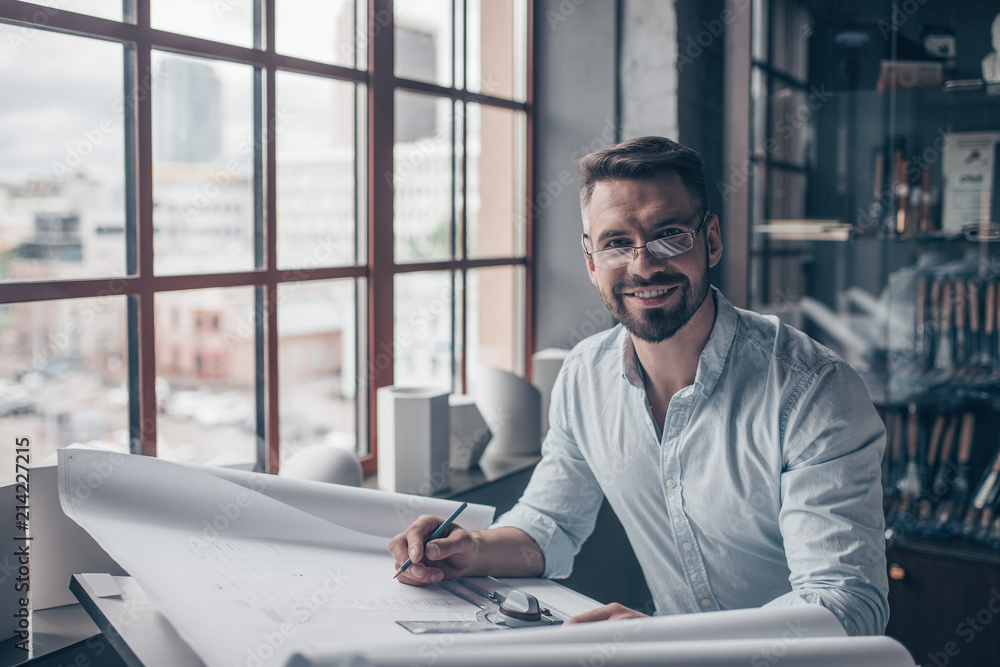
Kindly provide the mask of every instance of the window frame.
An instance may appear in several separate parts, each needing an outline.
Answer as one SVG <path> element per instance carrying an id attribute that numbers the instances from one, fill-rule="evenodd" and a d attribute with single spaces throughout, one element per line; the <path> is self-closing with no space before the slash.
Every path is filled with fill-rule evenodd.
<path id="1" fill-rule="evenodd" d="M 353 279 L 358 287 L 358 344 L 356 422 L 358 443 L 368 442 L 367 454 L 360 458 L 365 475 L 375 474 L 377 447 L 376 389 L 393 383 L 392 351 L 393 347 L 394 278 L 397 274 L 447 270 L 465 286 L 467 270 L 495 266 L 523 266 L 523 366 L 528 373 L 534 348 L 532 194 L 533 0 L 525 0 L 526 98 L 523 102 L 471 92 L 454 80 L 451 87 L 395 77 L 393 0 L 370 0 L 356 4 L 356 12 L 367 3 L 366 33 L 356 36 L 367 43 L 365 69 L 356 69 L 279 54 L 275 49 L 275 0 L 254 0 L 254 46 L 245 47 L 154 29 L 150 23 L 150 0 L 126 1 L 122 22 L 14 0 L 0 6 L 0 18 L 7 24 L 117 42 L 124 46 L 125 99 L 134 102 L 125 113 L 125 277 L 0 282 L 0 305 L 114 295 L 126 295 L 130 448 L 133 453 L 156 456 L 157 423 L 154 297 L 165 291 L 253 286 L 255 297 L 255 355 L 256 471 L 275 473 L 279 470 L 280 445 L 277 298 L 278 285 L 305 281 Z M 254 269 L 227 273 L 154 275 L 152 116 L 151 94 L 143 94 L 142 82 L 151 81 L 151 56 L 155 49 L 254 67 Z M 523 112 L 525 117 L 524 212 L 524 256 L 469 259 L 466 250 L 466 223 L 453 217 L 451 227 L 460 229 L 453 258 L 447 260 L 398 264 L 394 262 L 393 183 L 384 174 L 393 174 L 394 100 L 396 90 L 424 93 L 463 104 L 473 103 Z M 359 177 L 363 172 L 366 190 L 355 222 L 359 242 L 364 233 L 363 251 L 353 266 L 283 269 L 277 267 L 277 205 L 275 133 L 262 131 L 276 125 L 276 78 L 279 71 L 318 76 L 364 86 L 367 122 L 355 127 Z M 460 361 L 461 391 L 466 390 L 466 307 L 463 303 L 461 320 Z M 462 31 L 461 40 L 452 39 L 453 71 L 458 48 L 467 49 L 465 7 L 453 29 Z"/>

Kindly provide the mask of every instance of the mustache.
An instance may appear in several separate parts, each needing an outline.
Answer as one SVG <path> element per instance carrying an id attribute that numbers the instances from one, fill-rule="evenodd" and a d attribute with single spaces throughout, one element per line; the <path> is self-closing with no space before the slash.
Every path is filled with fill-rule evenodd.
<path id="1" fill-rule="evenodd" d="M 655 285 L 682 286 L 687 286 L 690 282 L 687 276 L 683 274 L 663 271 L 648 278 L 634 277 L 617 284 L 613 288 L 613 293 L 619 296 L 625 292 Z"/>

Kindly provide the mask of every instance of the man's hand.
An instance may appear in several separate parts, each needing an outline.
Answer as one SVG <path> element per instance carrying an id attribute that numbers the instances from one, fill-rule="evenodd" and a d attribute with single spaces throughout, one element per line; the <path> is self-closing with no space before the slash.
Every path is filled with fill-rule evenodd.
<path id="1" fill-rule="evenodd" d="M 421 516 L 403 532 L 392 538 L 387 546 L 389 551 L 396 561 L 395 565 L 397 569 L 409 558 L 412 562 L 411 566 L 396 578 L 403 583 L 420 586 L 465 576 L 468 569 L 476 563 L 479 553 L 479 543 L 473 534 L 463 529 L 456 524 L 452 524 L 447 534 L 425 545 L 426 538 L 442 523 L 443 519 L 427 515 Z"/>
<path id="2" fill-rule="evenodd" d="M 622 620 L 632 618 L 639 618 L 648 617 L 647 615 L 624 606 L 618 603 L 611 603 L 568 619 L 565 624 L 572 624 L 611 620 Z"/>

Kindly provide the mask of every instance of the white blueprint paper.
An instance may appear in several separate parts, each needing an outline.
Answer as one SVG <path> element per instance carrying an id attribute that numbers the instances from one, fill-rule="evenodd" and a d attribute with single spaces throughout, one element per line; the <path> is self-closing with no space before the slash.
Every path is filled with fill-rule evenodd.
<path id="1" fill-rule="evenodd" d="M 736 664 L 780 664 L 785 667 L 838 665 L 911 667 L 914 663 L 901 645 L 889 638 L 847 638 L 834 616 L 820 606 L 805 605 L 656 618 L 634 621 L 460 635 L 410 635 L 396 620 L 473 620 L 477 608 L 438 587 L 413 588 L 392 580 L 393 563 L 385 548 L 387 536 L 398 532 L 396 521 L 409 522 L 408 511 L 446 515 L 458 504 L 443 500 L 415 510 L 407 496 L 349 489 L 310 489 L 313 483 L 174 464 L 152 458 L 93 451 L 59 452 L 60 500 L 65 512 L 82 526 L 135 579 L 155 607 L 208 667 L 339 666 L 382 667 L 432 664 L 436 667 L 522 667 L 597 664 L 722 666 Z M 594 606 L 593 601 L 539 579 L 504 581 L 535 594 L 545 603 L 572 615 Z M 470 507 L 460 517 L 469 529 L 483 528 L 492 518 L 492 508 Z"/>
<path id="2" fill-rule="evenodd" d="M 409 633 L 394 621 L 474 618 L 476 608 L 438 587 L 414 588 L 392 580 L 394 562 L 386 550 L 386 539 L 333 523 L 254 490 L 252 483 L 236 484 L 220 475 L 151 458 L 103 452 L 59 451 L 60 497 L 64 512 L 80 524 L 142 587 L 148 597 L 207 665 L 224 667 L 281 665 L 294 650 L 327 650 L 356 641 L 378 642 L 409 637 Z M 409 508 L 408 497 L 372 491 L 370 504 L 379 507 L 368 516 L 385 519 L 378 532 L 389 530 L 397 510 Z M 461 517 L 470 529 L 485 527 L 492 518 L 492 508 L 471 505 Z M 299 482 L 290 493 L 315 509 L 325 502 L 338 502 L 323 489 L 315 499 L 309 500 L 309 482 Z M 441 501 L 435 508 L 450 512 L 458 503 Z M 358 512 L 358 507 L 345 502 L 344 513 Z M 333 520 L 337 509 L 326 513 Z"/>
<path id="3" fill-rule="evenodd" d="M 389 538 L 401 532 L 422 514 L 444 517 L 450 515 L 458 505 L 457 501 L 318 482 L 195 464 L 182 464 L 264 494 L 283 503 L 344 527 L 367 534 Z M 469 530 L 477 530 L 489 526 L 493 521 L 494 507 L 470 504 L 455 523 Z"/>
<path id="4" fill-rule="evenodd" d="M 436 645 L 429 645 L 417 653 L 404 646 L 378 647 L 357 654 L 315 659 L 295 655 L 288 667 L 411 667 L 416 664 L 432 664 L 436 667 L 575 667 L 590 665 L 633 667 L 732 667 L 774 665 L 786 667 L 913 667 L 914 662 L 902 645 L 888 637 L 786 638 L 734 639 L 621 642 L 584 642 L 505 645 L 502 650 L 490 645 L 452 644 L 450 636 L 438 635 Z M 490 638 L 500 634 L 511 635 L 515 633 L 489 633 Z"/>

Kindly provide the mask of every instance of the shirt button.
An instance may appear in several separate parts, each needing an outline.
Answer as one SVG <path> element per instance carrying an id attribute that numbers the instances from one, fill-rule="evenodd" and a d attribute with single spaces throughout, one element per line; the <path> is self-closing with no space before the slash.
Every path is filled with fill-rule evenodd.
<path id="1" fill-rule="evenodd" d="M 686 551 L 690 551 L 692 548 L 692 546 L 690 542 L 685 542 L 682 544 L 682 548 Z"/>
<path id="2" fill-rule="evenodd" d="M 651 418 L 647 415 L 645 419 L 645 422 L 648 424 L 646 425 L 651 425 L 652 423 L 652 422 Z"/>
<path id="3" fill-rule="evenodd" d="M 701 604 L 703 607 L 707 607 L 711 605 L 711 600 L 707 598 L 703 599 L 702 598 Z"/>
<path id="4" fill-rule="evenodd" d="M 671 478 L 666 481 L 666 485 L 670 488 L 675 488 L 676 484 L 675 480 Z"/>

